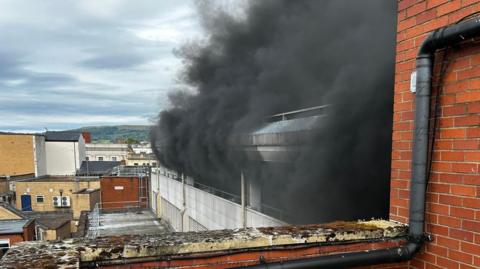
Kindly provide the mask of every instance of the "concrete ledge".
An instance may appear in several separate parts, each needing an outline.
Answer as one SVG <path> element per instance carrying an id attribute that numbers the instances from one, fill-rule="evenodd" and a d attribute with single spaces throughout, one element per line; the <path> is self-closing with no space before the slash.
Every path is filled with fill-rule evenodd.
<path id="1" fill-rule="evenodd" d="M 26 242 L 13 246 L 1 261 L 1 267 L 10 268 L 78 268 L 86 266 L 133 263 L 140 263 L 153 260 L 190 259 L 201 257 L 225 255 L 234 251 L 235 253 L 282 248 L 295 248 L 311 246 L 324 246 L 385 241 L 405 237 L 407 230 L 406 226 L 395 222 L 380 220 L 345 222 L 336 222 L 327 224 L 262 228 L 255 228 L 179 233 L 170 233 L 145 236 L 113 236 L 94 239 L 79 238 L 50 242 Z"/>

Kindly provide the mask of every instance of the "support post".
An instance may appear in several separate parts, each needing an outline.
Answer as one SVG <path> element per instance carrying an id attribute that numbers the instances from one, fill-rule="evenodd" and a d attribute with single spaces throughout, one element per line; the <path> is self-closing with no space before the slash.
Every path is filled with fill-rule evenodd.
<path id="1" fill-rule="evenodd" d="M 155 197 L 156 207 L 156 212 L 157 218 L 162 218 L 161 206 L 161 202 L 160 185 L 160 171 L 158 163 L 157 164 L 156 174 L 157 180 L 157 196 Z"/>
<path id="2" fill-rule="evenodd" d="M 245 182 L 243 170 L 241 172 L 241 211 L 241 224 L 243 228 L 246 228 L 246 209 L 245 186 Z"/>
<path id="3" fill-rule="evenodd" d="M 182 174 L 182 195 L 183 199 L 182 200 L 181 219 L 182 232 L 186 232 L 189 230 L 188 223 L 188 218 L 186 202 L 186 187 L 185 176 L 186 175 Z"/>

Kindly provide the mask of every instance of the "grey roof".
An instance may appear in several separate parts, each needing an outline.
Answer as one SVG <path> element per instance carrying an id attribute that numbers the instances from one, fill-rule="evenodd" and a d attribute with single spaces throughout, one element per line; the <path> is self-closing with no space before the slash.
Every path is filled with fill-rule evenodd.
<path id="1" fill-rule="evenodd" d="M 47 131 L 45 134 L 46 139 L 44 140 L 49 141 L 60 141 L 71 142 L 75 142 L 79 141 L 82 134 L 81 132 L 61 131 Z"/>
<path id="2" fill-rule="evenodd" d="M 82 189 L 76 192 L 73 193 L 75 194 L 90 194 L 101 190 L 99 189 L 92 189 L 84 188 L 86 189 Z"/>
<path id="3" fill-rule="evenodd" d="M 118 166 L 122 163 L 121 162 L 115 161 L 83 161 L 80 168 L 79 172 L 76 174 L 81 175 L 103 175 L 109 172 L 114 167 Z"/>
<path id="4" fill-rule="evenodd" d="M 54 230 L 55 230 L 63 226 L 68 223 L 70 223 L 71 219 L 63 218 L 37 218 L 35 219 L 39 226 L 45 229 Z"/>
<path id="5" fill-rule="evenodd" d="M 23 227 L 31 220 L 26 219 L 27 220 L 23 219 L 19 220 L 0 220 L 0 234 L 12 234 L 23 233 Z"/>
<path id="6" fill-rule="evenodd" d="M 287 132 L 306 131 L 315 129 L 320 128 L 321 120 L 324 116 L 322 115 L 318 115 L 314 116 L 309 117 L 292 119 L 273 122 L 268 123 L 264 125 L 260 128 L 256 130 L 252 133 L 253 135 L 260 134 L 283 133 Z"/>
<path id="7" fill-rule="evenodd" d="M 29 212 L 25 212 L 25 216 L 26 215 L 30 218 L 31 218 L 35 219 L 36 223 L 36 224 L 45 229 L 56 229 L 64 225 L 68 222 L 72 220 L 73 216 L 72 217 L 72 212 L 69 211 L 65 212 L 54 212 L 50 211 L 44 212 L 37 212 L 31 211 Z"/>
<path id="8" fill-rule="evenodd" d="M 43 134 L 39 133 L 28 133 L 18 132 L 20 133 L 14 132 L 8 132 L 0 131 L 0 135 L 21 135 L 38 136 L 44 136 Z"/>

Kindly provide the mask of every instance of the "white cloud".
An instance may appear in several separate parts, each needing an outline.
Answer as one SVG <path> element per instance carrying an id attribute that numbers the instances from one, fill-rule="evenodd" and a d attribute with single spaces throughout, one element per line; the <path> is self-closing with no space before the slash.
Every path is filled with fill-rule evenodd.
<path id="1" fill-rule="evenodd" d="M 41 130 L 50 126 L 55 126 L 53 127 L 64 125 L 71 129 L 77 122 L 82 122 L 82 126 L 103 125 L 125 125 L 140 124 L 144 125 L 150 123 L 150 117 L 140 116 L 127 116 L 105 115 L 95 115 L 73 114 L 64 115 L 38 114 L 34 115 L 26 114 L 2 114 L 0 117 L 0 127 L 4 130 L 37 130 Z M 32 128 L 26 129 L 20 128 L 23 126 L 29 126 Z"/>
<path id="2" fill-rule="evenodd" d="M 165 100 L 168 90 L 179 86 L 176 77 L 182 62 L 173 55 L 173 50 L 186 41 L 198 37 L 201 32 L 193 3 L 189 0 L 142 0 L 138 1 L 120 0 L 84 0 L 80 1 L 68 0 L 29 1 L 19 0 L 0 0 L 0 31 L 2 35 L 0 46 L 0 103 L 7 104 L 0 108 L 0 128 L 31 130 L 33 126 L 55 126 L 59 128 L 95 124 L 147 123 L 149 115 L 155 115 L 167 104 Z M 82 107 L 89 111 L 81 111 Z"/>

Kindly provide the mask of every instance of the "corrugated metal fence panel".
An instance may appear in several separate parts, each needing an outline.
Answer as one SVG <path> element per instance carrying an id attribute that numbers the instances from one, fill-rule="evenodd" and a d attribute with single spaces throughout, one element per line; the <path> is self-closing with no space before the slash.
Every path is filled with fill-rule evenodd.
<path id="1" fill-rule="evenodd" d="M 169 222 L 175 231 L 182 231 L 182 217 L 180 211 L 180 209 L 176 207 L 172 204 L 166 200 L 162 198 L 161 202 L 162 214 L 162 218 Z"/>
<path id="2" fill-rule="evenodd" d="M 249 227 L 267 227 L 280 226 L 287 225 L 287 223 L 281 221 L 269 216 L 249 208 L 247 208 L 247 215 L 246 213 L 247 225 Z"/>
<path id="3" fill-rule="evenodd" d="M 189 217 L 189 231 L 204 231 L 208 229 L 202 225 L 194 219 L 191 217 Z"/>
<path id="4" fill-rule="evenodd" d="M 242 227 L 242 209 L 240 205 L 189 185 L 186 185 L 186 201 L 187 215 L 193 220 L 189 221 L 189 227 L 202 227 L 209 230 L 222 229 L 233 229 Z M 162 198 L 162 217 L 171 223 L 175 230 L 180 231 L 182 226 L 180 210 L 183 206 L 183 188 L 182 183 L 174 179 L 170 176 L 160 173 L 160 194 Z M 252 227 L 257 227 L 278 226 L 285 225 L 286 223 L 251 209 L 247 209 L 246 217 L 247 219 L 247 226 Z M 196 221 L 193 225 L 192 221 Z"/>
<path id="5" fill-rule="evenodd" d="M 222 198 L 190 186 L 186 186 L 187 192 L 187 201 L 188 215 L 209 229 L 221 229 L 230 228 L 228 229 L 239 228 L 241 225 L 241 206 Z"/>
<path id="6" fill-rule="evenodd" d="M 157 192 L 155 191 L 151 191 L 150 206 L 152 210 L 153 213 L 157 212 L 157 202 L 156 198 L 157 196 Z"/>

